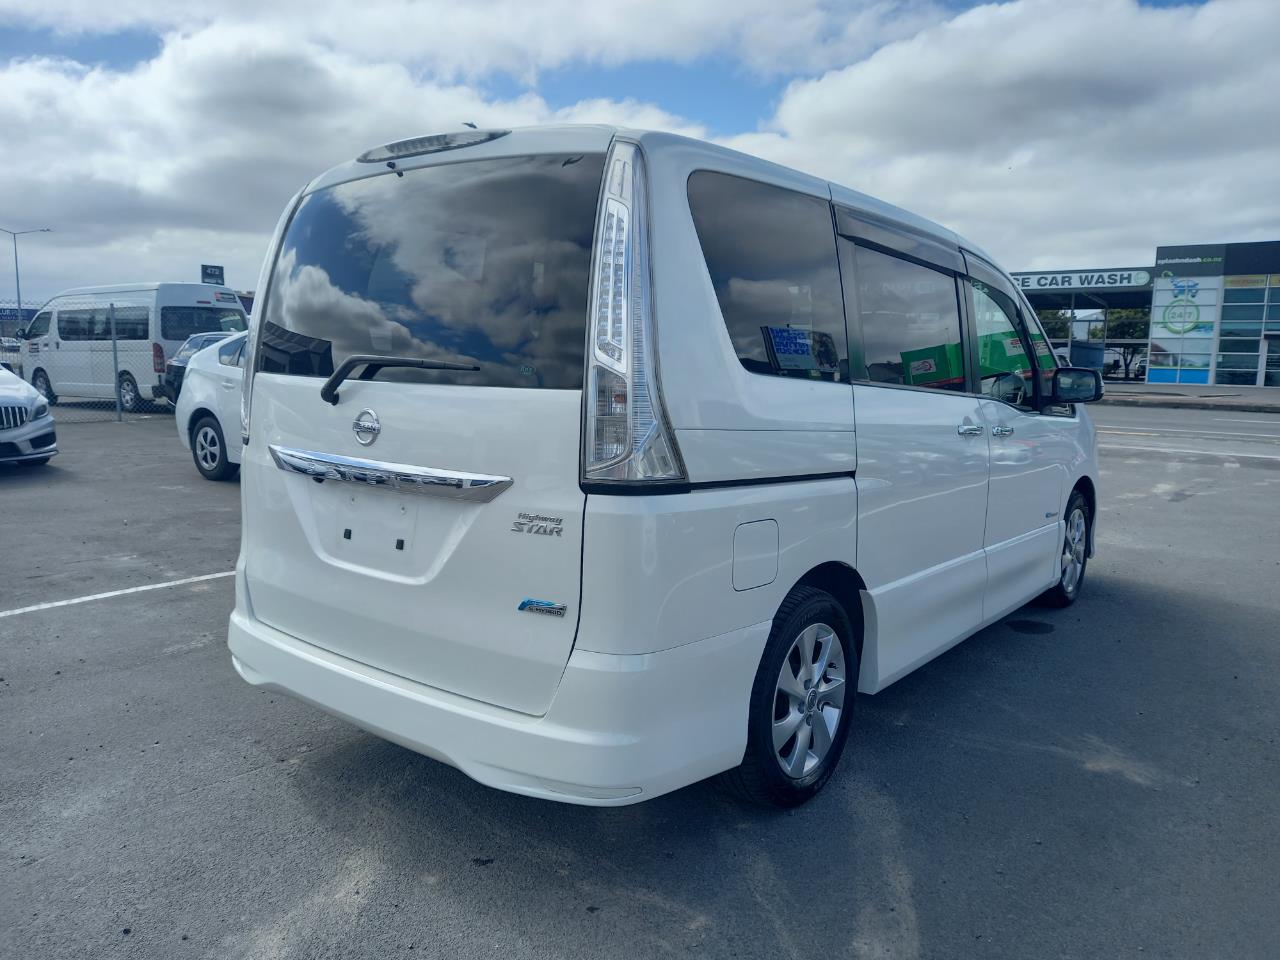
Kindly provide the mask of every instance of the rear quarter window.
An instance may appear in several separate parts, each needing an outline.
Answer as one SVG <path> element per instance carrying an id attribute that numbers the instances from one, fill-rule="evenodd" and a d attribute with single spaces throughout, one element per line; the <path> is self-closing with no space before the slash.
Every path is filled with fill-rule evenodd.
<path id="1" fill-rule="evenodd" d="M 164 306 L 160 307 L 161 338 L 172 340 L 185 340 L 194 334 L 209 331 L 240 331 L 246 329 L 245 316 L 240 310 L 208 306 L 196 306 Z"/>
<path id="2" fill-rule="evenodd" d="M 742 366 L 755 374 L 849 383 L 848 347 L 834 229 L 829 204 L 824 200 L 753 180 L 709 171 L 697 171 L 688 178 L 689 203 L 703 254 L 729 336 Z"/>
<path id="3" fill-rule="evenodd" d="M 453 163 L 370 177 L 317 191 L 301 201 L 284 235 L 268 289 L 257 362 L 261 372 L 326 377 L 352 354 L 424 358 L 476 366 L 478 370 L 383 369 L 379 379 L 484 386 L 578 389 L 582 387 L 591 251 L 604 159 L 602 154 L 519 157 Z"/>

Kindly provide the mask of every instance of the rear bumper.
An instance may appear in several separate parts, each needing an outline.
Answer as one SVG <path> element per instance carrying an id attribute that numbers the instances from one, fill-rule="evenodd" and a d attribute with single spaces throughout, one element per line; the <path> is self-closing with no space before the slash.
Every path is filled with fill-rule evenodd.
<path id="1" fill-rule="evenodd" d="M 740 764 L 746 739 L 748 701 L 755 671 L 771 625 L 767 622 L 665 651 L 641 655 L 614 655 L 574 650 L 547 714 L 537 718 L 438 690 L 325 651 L 254 620 L 240 599 L 230 619 L 228 643 L 236 670 L 251 684 L 288 693 L 393 742 L 456 767 L 482 784 L 521 794 L 586 805 L 625 805 L 649 799 Z"/>
<path id="2" fill-rule="evenodd" d="M 170 365 L 167 369 L 159 386 L 155 388 L 159 395 L 176 404 L 184 378 L 185 367 L 177 367 Z"/>
<path id="3" fill-rule="evenodd" d="M 18 462 L 49 457 L 58 453 L 54 420 L 50 414 L 16 428 L 0 431 L 0 462 Z"/>

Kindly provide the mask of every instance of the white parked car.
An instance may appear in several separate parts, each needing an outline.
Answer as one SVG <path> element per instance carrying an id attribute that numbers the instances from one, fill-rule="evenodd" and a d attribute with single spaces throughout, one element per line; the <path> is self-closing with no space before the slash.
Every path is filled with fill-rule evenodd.
<path id="1" fill-rule="evenodd" d="M 42 465 L 58 453 L 55 426 L 48 402 L 31 386 L 9 370 L 0 368 L 0 463 L 18 463 L 30 465 Z"/>
<path id="2" fill-rule="evenodd" d="M 199 350 L 189 358 L 175 408 L 175 421 L 180 439 L 191 452 L 197 470 L 208 480 L 228 480 L 236 475 L 240 461 L 240 401 L 246 334 L 239 333 Z"/>
<path id="3" fill-rule="evenodd" d="M 117 385 L 123 410 L 133 412 L 149 401 L 164 399 L 166 362 L 192 333 L 221 330 L 244 331 L 248 323 L 238 297 L 230 288 L 200 283 L 142 283 L 70 289 L 49 300 L 23 332 L 23 375 L 53 404 L 61 398 L 116 399 Z"/>
<path id="4" fill-rule="evenodd" d="M 464 132 L 387 144 L 314 179 L 286 209 L 264 267 L 244 394 L 243 529 L 229 642 L 235 668 L 251 683 L 285 691 L 504 790 L 581 804 L 631 804 L 719 773 L 745 797 L 783 806 L 804 802 L 826 783 L 855 728 L 854 692 L 873 694 L 1038 595 L 1064 606 L 1080 595 L 1096 514 L 1096 434 L 1082 406 L 1102 393 L 1096 371 L 1057 368 L 1035 315 L 1006 272 L 972 243 L 913 214 L 814 177 L 681 136 L 595 126 Z"/>
<path id="5" fill-rule="evenodd" d="M 21 351 L 22 343 L 20 339 L 9 337 L 0 337 L 0 366 L 15 372 L 21 371 Z"/>

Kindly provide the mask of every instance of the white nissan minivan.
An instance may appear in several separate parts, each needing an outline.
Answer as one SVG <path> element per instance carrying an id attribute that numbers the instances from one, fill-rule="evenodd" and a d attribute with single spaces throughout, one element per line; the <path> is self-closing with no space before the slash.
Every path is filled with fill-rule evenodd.
<path id="1" fill-rule="evenodd" d="M 852 190 L 719 147 L 663 133 L 581 126 L 434 135 L 378 147 L 310 182 L 285 210 L 264 267 L 245 367 L 242 474 L 243 532 L 228 646 L 247 682 L 288 693 L 501 789 L 562 801 L 609 806 L 644 800 L 716 774 L 746 798 L 786 806 L 806 801 L 827 782 L 855 726 L 855 693 L 873 694 L 1032 598 L 1066 606 L 1078 597 L 1092 547 L 1097 477 L 1094 428 L 1080 404 L 1102 394 L 1095 371 L 1058 367 L 1028 302 L 989 256 L 946 229 Z"/>

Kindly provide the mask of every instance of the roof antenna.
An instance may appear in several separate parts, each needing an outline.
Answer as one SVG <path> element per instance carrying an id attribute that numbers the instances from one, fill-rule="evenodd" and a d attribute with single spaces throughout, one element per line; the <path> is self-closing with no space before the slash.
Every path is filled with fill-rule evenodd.
<path id="1" fill-rule="evenodd" d="M 463 125 L 472 129 L 477 129 L 476 123 L 470 122 L 465 122 L 464 120 Z"/>

